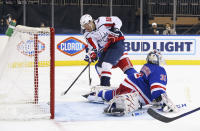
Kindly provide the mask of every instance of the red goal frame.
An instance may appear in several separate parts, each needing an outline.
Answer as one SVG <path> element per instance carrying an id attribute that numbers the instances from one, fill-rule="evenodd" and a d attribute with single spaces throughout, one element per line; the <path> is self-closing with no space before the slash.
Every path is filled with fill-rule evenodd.
<path id="1" fill-rule="evenodd" d="M 55 32 L 54 28 L 50 28 L 50 79 L 49 77 L 50 81 L 50 104 L 49 102 L 50 106 L 50 115 L 51 113 L 50 119 L 54 119 L 55 115 Z M 38 73 L 38 52 L 39 54 L 38 49 L 38 34 L 34 34 L 34 104 L 38 104 L 38 76 L 39 78 Z"/>

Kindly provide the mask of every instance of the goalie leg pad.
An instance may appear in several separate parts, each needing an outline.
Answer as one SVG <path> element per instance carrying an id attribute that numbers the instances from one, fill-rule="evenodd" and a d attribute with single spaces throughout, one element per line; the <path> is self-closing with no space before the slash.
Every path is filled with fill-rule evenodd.
<path id="1" fill-rule="evenodd" d="M 115 87 L 107 86 L 95 85 L 97 86 L 93 86 L 91 89 L 91 92 L 98 92 L 102 90 L 109 90 L 117 88 Z"/>
<path id="2" fill-rule="evenodd" d="M 88 93 L 84 95 L 81 95 L 89 101 L 89 102 L 94 103 L 104 103 L 104 100 L 100 97 L 98 97 L 96 92 L 92 92 Z"/>
<path id="3" fill-rule="evenodd" d="M 108 90 L 112 91 L 113 87 L 114 88 L 116 87 L 101 86 L 94 86 L 92 87 L 90 92 L 84 95 L 81 95 L 89 101 L 89 102 L 98 103 L 103 103 L 105 99 L 105 94 Z"/>
<path id="4" fill-rule="evenodd" d="M 116 96 L 111 100 L 109 105 L 104 111 L 104 113 L 114 115 L 122 115 L 130 113 L 140 108 L 140 106 L 141 106 L 138 98 L 139 96 L 138 92 L 133 92 L 135 93 L 130 93 L 117 96 Z"/>

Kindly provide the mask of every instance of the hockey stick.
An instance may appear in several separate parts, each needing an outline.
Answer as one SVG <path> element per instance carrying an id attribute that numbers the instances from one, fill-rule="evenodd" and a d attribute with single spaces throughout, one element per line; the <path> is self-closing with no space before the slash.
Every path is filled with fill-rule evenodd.
<path id="1" fill-rule="evenodd" d="M 163 122 L 168 123 L 183 117 L 195 112 L 199 110 L 200 110 L 200 107 L 197 108 L 182 114 L 175 117 L 170 118 L 162 115 L 157 112 L 151 108 L 150 107 L 147 111 L 149 115 L 158 120 Z"/>
<path id="2" fill-rule="evenodd" d="M 61 93 L 61 96 L 65 95 L 74 84 L 85 70 L 89 67 L 91 62 L 88 63 L 88 64 L 81 72 L 78 76 L 68 88 L 65 92 Z"/>
<path id="3" fill-rule="evenodd" d="M 139 116 L 144 114 L 148 112 L 146 111 L 150 108 L 152 108 L 156 110 L 156 111 L 160 111 L 161 109 L 162 108 L 154 107 L 154 105 L 148 104 L 150 105 L 141 106 L 143 107 L 141 108 L 146 110 L 142 110 L 134 111 L 132 114 L 132 116 L 136 117 L 134 116 Z M 188 104 L 184 103 L 182 104 L 177 104 L 176 106 L 178 109 L 182 109 L 188 106 L 186 105 Z"/>
<path id="4" fill-rule="evenodd" d="M 89 75 L 88 73 L 89 81 L 89 86 L 91 86 L 92 79 L 90 75 L 90 64 L 89 66 L 88 71 Z"/>

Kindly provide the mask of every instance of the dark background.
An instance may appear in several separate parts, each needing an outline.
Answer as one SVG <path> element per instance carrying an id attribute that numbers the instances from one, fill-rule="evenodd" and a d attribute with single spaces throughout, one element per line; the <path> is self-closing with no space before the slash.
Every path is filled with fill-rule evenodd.
<path id="1" fill-rule="evenodd" d="M 80 4 L 81 0 L 55 0 L 54 5 L 54 26 L 57 34 L 79 34 L 81 31 L 80 25 L 81 9 Z M 140 34 L 140 0 L 112 0 L 113 4 L 112 10 L 113 16 L 117 16 L 123 21 L 123 25 L 121 30 L 126 34 Z M 173 0 L 143 0 L 143 34 L 151 34 L 151 21 L 156 17 L 171 17 L 171 22 L 173 17 Z M 26 25 L 34 27 L 40 27 L 42 23 L 49 27 L 52 25 L 51 20 L 51 4 L 50 0 L 26 0 Z M 18 24 L 23 25 L 23 0 L 0 0 L 0 19 L 2 19 L 8 14 L 12 14 L 13 18 L 15 18 Z M 94 19 L 100 16 L 110 16 L 110 0 L 83 0 L 83 14 L 87 13 L 92 15 Z M 177 17 L 182 16 L 195 17 L 199 18 L 200 12 L 200 0 L 178 0 L 177 13 Z M 184 25 L 176 25 L 177 33 L 182 34 L 183 32 L 187 32 L 187 34 L 197 34 L 199 30 L 199 24 L 195 23 L 194 24 Z M 4 26 L 0 24 L 0 33 L 3 34 L 7 28 L 7 26 L 4 19 Z M 163 31 L 163 24 L 157 21 L 159 29 Z M 190 12 L 186 12 L 188 7 L 190 8 Z M 191 4 L 192 1 L 195 4 Z M 185 4 L 180 3 L 184 2 Z"/>

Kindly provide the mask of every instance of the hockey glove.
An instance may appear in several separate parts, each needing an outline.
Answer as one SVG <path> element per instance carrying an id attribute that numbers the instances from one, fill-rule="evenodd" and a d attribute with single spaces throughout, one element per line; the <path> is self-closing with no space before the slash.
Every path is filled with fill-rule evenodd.
<path id="1" fill-rule="evenodd" d="M 85 55 L 84 61 L 89 62 L 90 60 L 89 56 L 87 55 Z"/>
<path id="2" fill-rule="evenodd" d="M 114 43 L 118 41 L 119 36 L 120 35 L 112 32 L 108 35 L 108 41 L 111 41 L 111 43 Z"/>
<path id="3" fill-rule="evenodd" d="M 97 50 L 96 49 L 92 49 L 92 51 L 90 51 L 90 54 L 85 55 L 84 61 L 90 62 L 94 62 L 98 60 Z"/>
<path id="4" fill-rule="evenodd" d="M 91 62 L 94 62 L 98 60 L 97 49 L 92 49 L 91 53 L 90 51 L 90 56 Z"/>
<path id="5" fill-rule="evenodd" d="M 161 96 L 157 98 L 156 97 L 156 102 L 160 102 L 160 103 L 162 106 L 162 110 L 165 112 L 178 112 L 178 109 L 174 103 L 173 105 L 173 103 L 168 97 L 166 93 L 162 94 L 161 95 Z"/>

